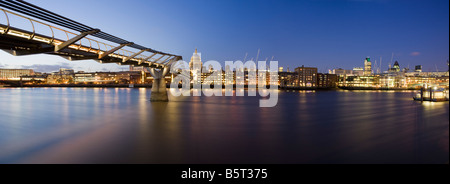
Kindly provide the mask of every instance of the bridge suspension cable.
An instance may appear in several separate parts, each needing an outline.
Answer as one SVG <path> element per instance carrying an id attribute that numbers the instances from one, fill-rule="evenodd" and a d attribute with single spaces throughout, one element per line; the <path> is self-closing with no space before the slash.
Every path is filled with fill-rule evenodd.
<path id="1" fill-rule="evenodd" d="M 42 20 L 49 22 L 56 25 L 82 33 L 91 32 L 97 29 L 91 27 L 73 20 L 60 15 L 22 0 L 0 0 L 0 6 L 4 7 L 17 12 Z M 151 52 L 155 54 L 163 55 L 169 57 L 173 57 L 182 58 L 179 56 L 159 51 L 149 48 L 140 45 L 126 40 L 104 32 L 99 30 L 89 35 L 95 37 L 115 43 L 121 45 L 125 45 L 129 47 L 143 51 Z"/>

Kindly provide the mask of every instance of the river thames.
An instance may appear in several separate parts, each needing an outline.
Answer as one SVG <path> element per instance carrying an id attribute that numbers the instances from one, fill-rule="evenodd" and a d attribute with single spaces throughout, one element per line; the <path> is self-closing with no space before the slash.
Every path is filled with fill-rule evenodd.
<path id="1" fill-rule="evenodd" d="M 0 163 L 179 163 L 198 164 L 207 163 L 222 164 L 226 163 L 247 164 L 259 163 L 266 164 L 339 164 L 343 163 L 394 164 L 422 163 L 443 164 L 448 163 L 449 147 L 449 102 L 427 103 L 412 101 L 413 91 L 300 91 L 292 92 L 280 91 L 278 105 L 273 108 L 259 108 L 260 97 L 170 97 L 171 103 L 151 103 L 149 99 L 151 94 L 150 89 L 112 88 L 0 88 Z"/>

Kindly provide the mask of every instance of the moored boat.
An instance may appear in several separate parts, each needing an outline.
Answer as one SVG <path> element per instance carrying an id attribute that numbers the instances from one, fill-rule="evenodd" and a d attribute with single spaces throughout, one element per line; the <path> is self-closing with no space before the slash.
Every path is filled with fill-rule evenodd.
<path id="1" fill-rule="evenodd" d="M 436 88 L 423 89 L 419 92 L 414 95 L 413 99 L 417 101 L 430 101 L 434 102 L 449 101 L 449 93 L 448 89 L 440 88 L 439 89 L 435 87 Z"/>

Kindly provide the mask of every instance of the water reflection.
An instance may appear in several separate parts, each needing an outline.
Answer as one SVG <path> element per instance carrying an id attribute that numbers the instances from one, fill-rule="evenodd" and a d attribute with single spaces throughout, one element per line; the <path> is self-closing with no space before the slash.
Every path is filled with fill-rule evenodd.
<path id="1" fill-rule="evenodd" d="M 273 108 L 259 108 L 259 97 L 240 97 L 170 97 L 171 103 L 149 103 L 150 89 L 54 88 L 23 88 L 21 89 L 1 89 L 0 97 L 0 163 L 436 163 L 440 164 L 448 162 L 449 102 L 439 103 L 426 102 L 422 103 L 413 101 L 411 92 L 335 91 L 280 91 L 278 105 Z"/>

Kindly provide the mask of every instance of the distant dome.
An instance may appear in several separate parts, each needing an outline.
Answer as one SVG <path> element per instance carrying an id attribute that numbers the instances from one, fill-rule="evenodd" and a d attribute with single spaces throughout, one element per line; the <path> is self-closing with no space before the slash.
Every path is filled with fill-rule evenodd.
<path id="1" fill-rule="evenodd" d="M 191 60 L 189 64 L 190 68 L 192 68 L 194 64 L 199 64 L 201 66 L 202 64 L 201 57 L 199 53 L 198 54 L 197 49 L 195 49 L 195 51 L 192 57 L 191 56 Z"/>

